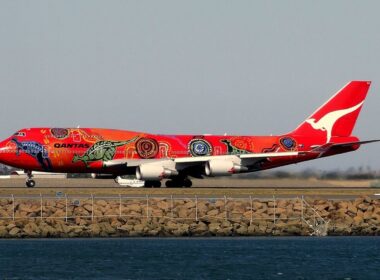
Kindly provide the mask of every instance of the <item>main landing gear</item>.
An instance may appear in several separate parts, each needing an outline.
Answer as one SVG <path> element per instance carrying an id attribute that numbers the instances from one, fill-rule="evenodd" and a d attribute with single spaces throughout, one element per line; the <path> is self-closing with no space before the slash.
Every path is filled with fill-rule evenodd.
<path id="1" fill-rule="evenodd" d="M 144 186 L 144 187 L 149 188 L 160 188 L 161 186 L 161 182 L 159 181 L 145 181 Z"/>
<path id="2" fill-rule="evenodd" d="M 192 185 L 192 181 L 190 179 L 184 178 L 186 179 L 174 179 L 166 181 L 165 185 L 166 185 L 167 188 L 172 188 L 181 187 L 190 188 Z"/>
<path id="3" fill-rule="evenodd" d="M 165 182 L 165 184 L 167 188 L 180 188 L 184 187 L 185 188 L 189 188 L 192 186 L 192 182 L 190 179 L 186 178 L 174 178 Z M 147 180 L 149 181 L 145 181 L 144 186 L 146 188 L 160 188 L 161 186 L 161 182 L 159 181 L 153 181 Z"/>
<path id="4" fill-rule="evenodd" d="M 32 171 L 26 171 L 27 177 L 26 182 L 26 186 L 29 188 L 33 188 L 36 184 L 36 182 L 31 178 L 33 178 Z"/>

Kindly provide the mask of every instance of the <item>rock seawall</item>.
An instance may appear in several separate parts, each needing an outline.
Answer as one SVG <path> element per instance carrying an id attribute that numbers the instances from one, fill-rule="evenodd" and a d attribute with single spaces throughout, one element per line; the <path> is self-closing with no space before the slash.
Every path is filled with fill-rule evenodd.
<path id="1" fill-rule="evenodd" d="M 271 235 L 278 236 L 301 235 L 380 235 L 380 200 L 367 197 L 360 197 L 354 200 L 301 199 L 303 198 L 289 199 L 274 198 L 269 200 L 246 198 L 129 198 L 122 197 L 98 198 L 46 198 L 42 197 L 28 198 L 10 198 L 0 199 L 0 238 L 62 237 L 88 237 L 187 236 L 256 236 Z"/>

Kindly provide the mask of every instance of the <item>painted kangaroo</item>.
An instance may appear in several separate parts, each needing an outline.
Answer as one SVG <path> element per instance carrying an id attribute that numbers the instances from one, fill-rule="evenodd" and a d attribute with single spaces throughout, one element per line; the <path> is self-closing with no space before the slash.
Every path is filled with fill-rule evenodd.
<path id="1" fill-rule="evenodd" d="M 230 140 L 224 139 L 219 141 L 227 145 L 227 150 L 228 154 L 248 154 L 249 152 L 245 150 L 239 149 L 235 147 L 232 145 Z"/>
<path id="2" fill-rule="evenodd" d="M 100 141 L 96 143 L 85 152 L 82 156 L 75 154 L 73 159 L 72 162 L 74 163 L 80 161 L 81 161 L 88 167 L 89 162 L 93 162 L 101 160 L 101 161 L 105 161 L 112 160 L 114 157 L 116 153 L 116 149 L 121 146 L 126 145 L 137 140 L 138 136 L 126 141 Z"/>
<path id="3" fill-rule="evenodd" d="M 44 146 L 37 142 L 31 141 L 27 141 L 21 142 L 19 141 L 15 138 L 11 139 L 11 141 L 15 143 L 17 147 L 16 154 L 18 156 L 20 155 L 20 151 L 24 152 L 29 155 L 35 158 L 39 163 L 45 171 L 49 171 L 52 169 L 51 162 L 48 156 L 48 152 Z"/>

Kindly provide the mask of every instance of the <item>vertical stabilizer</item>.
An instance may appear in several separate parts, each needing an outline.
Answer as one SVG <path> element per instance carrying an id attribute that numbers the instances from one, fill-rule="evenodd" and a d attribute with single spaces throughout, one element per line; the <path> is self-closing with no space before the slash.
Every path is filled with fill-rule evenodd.
<path id="1" fill-rule="evenodd" d="M 331 138 L 336 136 L 341 137 L 345 137 L 350 136 L 362 107 L 371 83 L 370 81 L 351 81 L 339 91 L 302 123 L 291 133 L 292 135 L 309 136 L 321 136 L 325 135 L 326 143 L 330 142 Z"/>

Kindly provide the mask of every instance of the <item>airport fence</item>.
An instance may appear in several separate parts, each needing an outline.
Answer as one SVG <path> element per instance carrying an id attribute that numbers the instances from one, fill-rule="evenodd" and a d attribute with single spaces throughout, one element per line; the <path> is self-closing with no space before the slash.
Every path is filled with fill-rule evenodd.
<path id="1" fill-rule="evenodd" d="M 310 227 L 315 235 L 323 235 L 327 232 L 328 220 L 322 216 L 319 210 L 312 205 L 303 197 L 288 198 L 274 197 L 267 199 L 248 197 L 182 197 L 174 196 L 166 197 L 142 196 L 97 196 L 93 195 L 87 196 L 72 196 L 60 194 L 56 196 L 17 196 L 13 195 L 0 197 L 0 219 L 14 220 L 21 219 L 62 219 L 66 221 L 80 219 L 95 220 L 104 218 L 151 219 L 165 219 L 186 221 L 203 222 L 221 221 L 244 222 L 249 225 L 262 223 L 262 221 L 270 222 L 275 226 L 294 224 L 302 224 Z"/>

